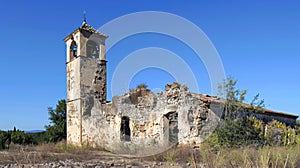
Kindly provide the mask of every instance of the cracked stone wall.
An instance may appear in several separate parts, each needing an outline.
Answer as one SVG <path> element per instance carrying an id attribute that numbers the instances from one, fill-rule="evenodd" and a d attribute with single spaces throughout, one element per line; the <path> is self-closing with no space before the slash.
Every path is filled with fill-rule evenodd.
<path id="1" fill-rule="evenodd" d="M 80 106 L 82 111 L 80 115 L 76 115 L 74 122 L 69 122 L 68 127 L 68 142 L 80 142 L 83 144 L 89 144 L 95 146 L 101 146 L 111 150 L 116 150 L 125 144 L 128 148 L 140 146 L 144 148 L 154 146 L 169 147 L 175 144 L 199 144 L 214 128 L 219 120 L 222 109 L 223 102 L 219 99 L 215 97 L 209 97 L 206 95 L 202 95 L 189 92 L 187 87 L 178 83 L 168 84 L 166 87 L 166 92 L 155 94 L 145 88 L 137 88 L 122 96 L 114 96 L 112 102 L 104 104 L 98 99 L 92 86 L 94 73 L 92 70 L 96 67 L 84 67 L 83 65 L 81 72 L 85 74 L 83 78 L 81 91 L 82 95 Z M 124 141 L 121 137 L 121 121 L 124 116 L 129 117 L 130 141 Z M 73 102 L 68 102 L 68 117 L 70 120 L 74 119 L 73 114 L 76 110 Z M 209 108 L 212 104 L 215 108 Z M 75 123 L 76 127 L 72 128 Z"/>
<path id="2" fill-rule="evenodd" d="M 128 93 L 122 96 L 114 96 L 112 102 L 106 102 L 106 69 L 105 40 L 108 36 L 102 34 L 93 28 L 84 21 L 81 26 L 64 39 L 67 45 L 66 55 L 67 59 L 67 141 L 76 145 L 89 144 L 95 146 L 100 146 L 116 150 L 125 147 L 129 148 L 155 146 L 171 146 L 174 144 L 186 144 L 188 143 L 197 144 L 202 141 L 205 135 L 213 128 L 211 123 L 219 120 L 218 112 L 221 111 L 222 103 L 218 98 L 209 99 L 205 99 L 206 95 L 202 95 L 190 93 L 186 86 L 175 83 L 166 85 L 166 91 L 158 94 L 154 94 L 149 90 L 143 87 L 135 89 Z M 75 49 L 73 44 L 77 44 Z"/>

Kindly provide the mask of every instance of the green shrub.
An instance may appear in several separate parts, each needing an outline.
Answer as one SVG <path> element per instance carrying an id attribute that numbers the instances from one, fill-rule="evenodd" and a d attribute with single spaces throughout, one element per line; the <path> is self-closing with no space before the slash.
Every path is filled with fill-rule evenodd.
<path id="1" fill-rule="evenodd" d="M 252 120 L 246 117 L 242 118 L 236 119 L 225 119 L 225 120 L 221 127 L 216 130 L 216 132 L 218 136 L 218 140 L 221 146 L 232 148 L 237 148 L 243 146 L 251 145 L 260 146 L 263 142 L 264 140 L 261 135 L 262 129 L 258 128 L 260 127 L 255 126 L 255 120 Z"/>
<path id="2" fill-rule="evenodd" d="M 27 134 L 23 131 L 18 130 L 16 131 L 11 132 L 11 142 L 15 144 L 25 145 L 28 144 L 32 144 L 33 142 L 33 136 L 31 134 Z"/>
<path id="3" fill-rule="evenodd" d="M 204 143 L 208 145 L 209 145 L 210 148 L 214 149 L 218 149 L 220 146 L 220 141 L 217 133 L 215 132 L 213 132 L 205 141 Z"/>
<path id="4" fill-rule="evenodd" d="M 296 120 L 296 127 L 299 128 L 300 128 L 300 120 Z"/>
<path id="5" fill-rule="evenodd" d="M 297 143 L 297 137 L 296 130 L 291 128 L 291 127 L 286 126 L 286 124 L 278 121 L 276 120 L 274 120 L 265 125 L 265 135 L 266 143 L 270 145 L 289 145 Z"/>
<path id="6" fill-rule="evenodd" d="M 9 133 L 5 131 L 0 131 L 0 149 L 8 149 L 9 147 L 9 145 L 11 142 Z"/>

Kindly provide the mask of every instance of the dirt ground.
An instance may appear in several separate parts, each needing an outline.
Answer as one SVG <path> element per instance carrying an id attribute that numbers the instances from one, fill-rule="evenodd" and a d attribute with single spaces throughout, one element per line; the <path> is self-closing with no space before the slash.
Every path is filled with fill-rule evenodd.
<path id="1" fill-rule="evenodd" d="M 15 167 L 30 167 L 49 168 L 47 167 L 55 168 L 64 167 L 77 168 L 86 167 L 90 168 L 95 167 L 99 168 L 102 167 L 126 167 L 124 168 L 139 167 L 188 167 L 192 166 L 188 163 L 177 163 L 170 158 L 171 160 L 166 161 L 165 158 L 157 158 L 157 156 L 141 157 L 134 157 L 122 155 L 114 154 L 106 151 L 85 149 L 79 150 L 78 149 L 58 152 L 49 150 L 36 150 L 20 147 L 17 149 L 12 149 L 4 151 L 0 151 L 0 167 L 6 168 Z"/>

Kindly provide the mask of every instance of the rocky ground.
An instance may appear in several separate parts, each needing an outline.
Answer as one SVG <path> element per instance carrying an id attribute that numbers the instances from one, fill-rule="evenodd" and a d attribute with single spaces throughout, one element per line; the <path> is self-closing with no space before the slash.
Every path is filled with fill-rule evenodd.
<path id="1" fill-rule="evenodd" d="M 143 162 L 145 163 L 139 162 L 133 162 L 129 163 L 125 162 L 116 162 L 112 161 L 106 162 L 101 161 L 85 162 L 75 162 L 72 160 L 64 160 L 66 161 L 61 161 L 45 163 L 35 164 L 14 164 L 0 165 L 1 168 L 13 168 L 17 167 L 26 168 L 104 168 L 108 167 L 123 168 L 138 168 L 142 167 L 146 168 L 167 167 L 190 167 L 190 165 L 189 164 L 185 165 L 181 165 L 177 163 L 156 162 L 147 162 L 149 163 Z"/>
<path id="2" fill-rule="evenodd" d="M 137 168 L 144 167 L 142 168 L 175 167 L 193 167 L 188 163 L 181 163 L 161 161 L 153 161 L 146 158 L 134 158 L 112 154 L 112 153 L 101 151 L 92 151 L 89 153 L 78 153 L 70 154 L 54 153 L 42 154 L 34 152 L 27 153 L 17 152 L 19 153 L 5 152 L 1 151 L 0 154 L 0 168 L 104 168 L 108 167 L 123 168 Z"/>

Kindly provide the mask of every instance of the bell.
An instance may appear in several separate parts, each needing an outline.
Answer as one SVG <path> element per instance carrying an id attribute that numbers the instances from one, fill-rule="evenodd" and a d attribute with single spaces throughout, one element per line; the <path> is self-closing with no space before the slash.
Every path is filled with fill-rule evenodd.
<path id="1" fill-rule="evenodd" d="M 93 49 L 92 55 L 95 56 L 97 55 L 97 52 L 94 50 Z"/>

